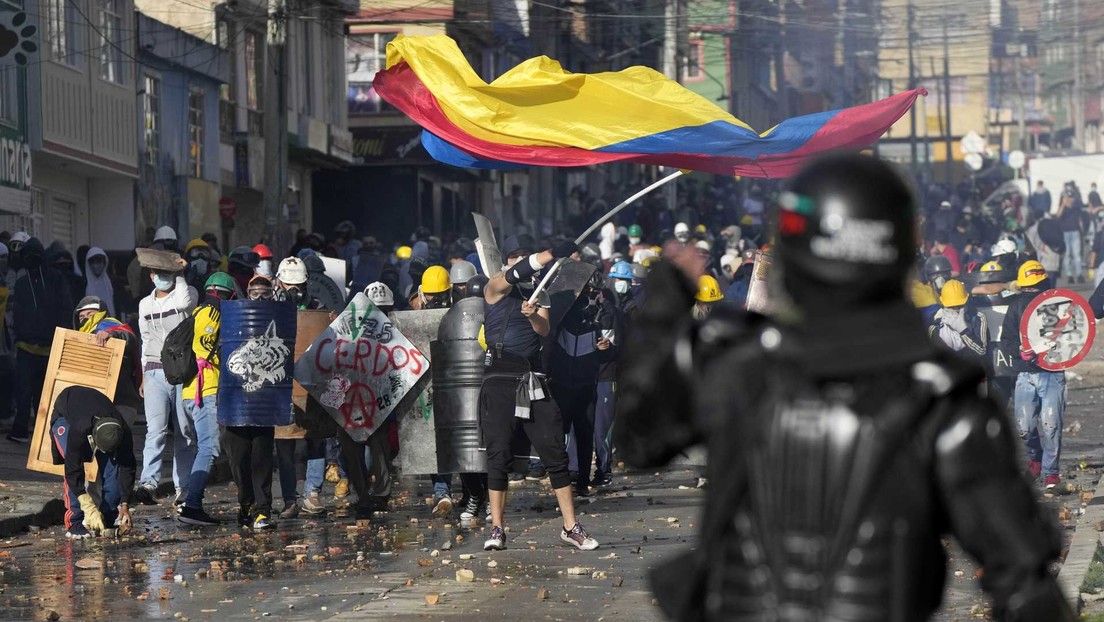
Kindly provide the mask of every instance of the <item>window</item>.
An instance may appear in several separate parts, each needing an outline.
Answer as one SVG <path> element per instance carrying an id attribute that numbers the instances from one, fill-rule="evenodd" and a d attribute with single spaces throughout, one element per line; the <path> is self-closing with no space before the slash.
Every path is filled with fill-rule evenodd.
<path id="1" fill-rule="evenodd" d="M 386 44 L 396 37 L 396 33 L 367 33 L 358 35 L 349 36 L 346 51 L 346 59 L 348 86 L 348 105 L 350 114 L 369 114 L 392 109 L 390 105 L 386 104 L 374 90 L 372 83 L 376 73 L 386 67 Z"/>
<path id="2" fill-rule="evenodd" d="M 161 104 L 160 79 L 147 75 L 144 77 L 143 116 L 144 120 L 143 139 L 145 150 L 145 161 L 148 166 L 155 168 L 159 165 L 161 137 L 160 102 Z"/>
<path id="3" fill-rule="evenodd" d="M 265 42 L 262 34 L 255 31 L 250 31 L 246 33 L 245 44 L 246 98 L 246 105 L 249 110 L 261 110 L 264 90 L 264 58 Z"/>
<path id="4" fill-rule="evenodd" d="M 193 88 L 189 91 L 188 106 L 188 126 L 189 148 L 188 174 L 197 178 L 202 177 L 203 167 L 204 123 L 204 115 L 205 95 L 203 89 Z"/>
<path id="5" fill-rule="evenodd" d="M 230 49 L 232 28 L 230 22 L 224 18 L 219 18 L 216 22 L 216 32 L 215 30 L 216 45 L 225 50 Z"/>
<path id="6" fill-rule="evenodd" d="M 691 40 L 689 43 L 688 54 L 685 78 L 686 82 L 696 82 L 704 80 L 705 76 L 704 69 L 705 60 L 704 51 L 704 42 L 701 40 Z"/>
<path id="7" fill-rule="evenodd" d="M 99 14 L 98 27 L 102 38 L 100 60 L 100 78 L 110 82 L 122 84 L 124 80 L 124 75 L 122 61 L 121 37 L 122 25 L 122 0 L 98 0 L 98 10 Z"/>
<path id="8" fill-rule="evenodd" d="M 70 25 L 77 23 L 70 0 L 44 0 L 46 27 L 46 38 L 48 47 L 49 59 L 72 65 L 76 64 L 75 52 L 77 43 L 75 39 L 76 33 L 71 31 Z"/>
<path id="9" fill-rule="evenodd" d="M 18 100 L 18 94 L 19 72 L 15 71 L 13 66 L 0 70 L 0 122 L 18 127 L 20 123 Z"/>

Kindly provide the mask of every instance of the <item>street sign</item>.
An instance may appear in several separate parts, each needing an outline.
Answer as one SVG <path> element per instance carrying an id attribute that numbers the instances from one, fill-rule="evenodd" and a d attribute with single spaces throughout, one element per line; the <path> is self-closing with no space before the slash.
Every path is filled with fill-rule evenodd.
<path id="1" fill-rule="evenodd" d="M 1094 316 L 1088 303 L 1080 294 L 1068 289 L 1051 289 L 1037 296 L 1028 304 L 1021 321 L 1021 348 L 1038 353 L 1037 365 L 1046 370 L 1059 371 L 1073 367 L 1082 361 L 1092 348 L 1096 330 Z"/>
<path id="2" fill-rule="evenodd" d="M 219 201 L 219 212 L 221 217 L 228 220 L 233 218 L 236 215 L 238 207 L 236 202 L 232 197 L 224 196 Z"/>
<path id="3" fill-rule="evenodd" d="M 1023 167 L 1026 163 L 1026 157 L 1023 151 L 1015 150 L 1008 154 L 1008 164 L 1011 168 L 1018 169 Z"/>
<path id="4" fill-rule="evenodd" d="M 962 150 L 965 154 L 982 154 L 986 146 L 986 142 L 976 131 L 970 131 L 961 139 L 960 143 Z"/>
<path id="5" fill-rule="evenodd" d="M 978 153 L 969 153 L 964 157 L 964 161 L 968 168 L 974 171 L 978 171 L 984 166 L 984 158 Z"/>

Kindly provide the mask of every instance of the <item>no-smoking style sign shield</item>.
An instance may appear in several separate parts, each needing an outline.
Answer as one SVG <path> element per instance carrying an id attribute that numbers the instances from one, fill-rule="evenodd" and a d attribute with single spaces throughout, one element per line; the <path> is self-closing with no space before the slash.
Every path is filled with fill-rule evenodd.
<path id="1" fill-rule="evenodd" d="M 1037 359 L 1038 365 L 1045 370 L 1058 371 L 1069 369 L 1083 360 L 1092 347 L 1096 331 L 1094 316 L 1088 303 L 1080 294 L 1068 289 L 1053 289 L 1040 294 L 1029 303 L 1021 321 L 1021 346 L 1041 355 Z"/>

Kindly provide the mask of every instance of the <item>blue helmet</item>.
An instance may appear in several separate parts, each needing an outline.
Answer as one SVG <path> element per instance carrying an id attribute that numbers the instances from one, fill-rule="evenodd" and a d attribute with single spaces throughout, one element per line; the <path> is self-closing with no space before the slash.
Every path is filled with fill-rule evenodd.
<path id="1" fill-rule="evenodd" d="M 608 277 L 614 278 L 631 280 L 633 277 L 632 267 L 627 261 L 619 261 L 612 266 Z"/>

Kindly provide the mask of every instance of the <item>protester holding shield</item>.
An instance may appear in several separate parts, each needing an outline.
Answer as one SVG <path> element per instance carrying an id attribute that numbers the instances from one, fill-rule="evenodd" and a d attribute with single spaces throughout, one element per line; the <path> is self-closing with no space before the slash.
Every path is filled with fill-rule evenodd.
<path id="1" fill-rule="evenodd" d="M 505 550 L 504 512 L 508 475 L 513 457 L 511 443 L 517 424 L 524 428 L 548 472 L 563 519 L 560 539 L 584 550 L 592 550 L 600 546 L 576 520 L 561 415 L 550 395 L 546 377 L 542 373 L 541 342 L 550 332 L 549 309 L 529 302 L 523 288 L 528 289 L 537 273 L 557 259 L 571 256 L 577 249 L 574 243 L 566 242 L 551 250 L 535 253 L 533 248 L 523 246 L 515 236 L 506 240 L 503 250 L 507 263 L 505 269 L 494 276 L 485 288 L 485 332 L 488 348 L 481 402 L 481 424 L 487 448 L 489 494 L 493 527 L 484 548 L 488 550 Z"/>

